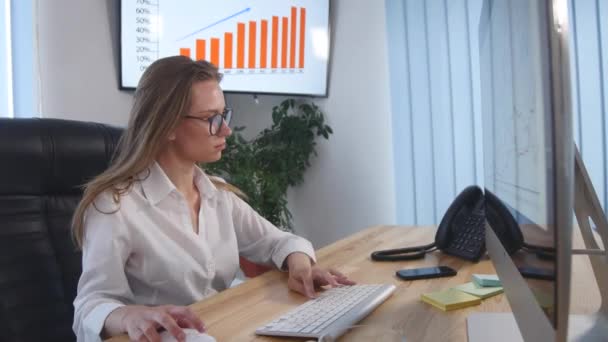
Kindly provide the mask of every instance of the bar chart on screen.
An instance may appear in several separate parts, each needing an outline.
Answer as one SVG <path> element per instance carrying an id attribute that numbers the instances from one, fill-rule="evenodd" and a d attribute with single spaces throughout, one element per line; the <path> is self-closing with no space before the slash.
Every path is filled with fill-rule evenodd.
<path id="1" fill-rule="evenodd" d="M 237 21 L 232 32 L 225 32 L 217 37 L 199 38 L 183 40 L 186 44 L 179 49 L 179 54 L 198 60 L 207 60 L 215 65 L 226 74 L 235 72 L 239 73 L 270 72 L 303 72 L 305 67 L 306 8 L 291 6 L 289 16 L 273 16 L 269 19 L 252 20 L 247 22 Z M 248 8 L 231 16 L 250 11 Z M 194 33 L 200 33 L 200 29 Z"/>
<path id="2" fill-rule="evenodd" d="M 122 0 L 121 29 L 122 82 L 135 84 L 149 65 L 157 59 L 168 56 L 181 55 L 196 60 L 205 60 L 215 65 L 225 75 L 221 85 L 228 91 L 307 94 L 323 95 L 326 91 L 327 66 L 329 55 L 329 0 L 258 0 L 254 1 L 228 0 L 220 1 L 194 0 Z"/>

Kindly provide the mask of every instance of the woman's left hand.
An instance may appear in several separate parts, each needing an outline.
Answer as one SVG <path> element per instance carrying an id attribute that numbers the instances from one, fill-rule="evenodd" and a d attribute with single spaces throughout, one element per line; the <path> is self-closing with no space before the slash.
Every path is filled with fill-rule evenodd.
<path id="1" fill-rule="evenodd" d="M 305 253 L 296 252 L 291 254 L 287 257 L 287 261 L 289 272 L 288 287 L 292 290 L 300 293 L 310 298 L 316 298 L 315 287 L 326 286 L 354 285 L 356 283 L 341 273 L 332 269 L 324 269 L 315 265 L 313 266 L 309 257 Z"/>

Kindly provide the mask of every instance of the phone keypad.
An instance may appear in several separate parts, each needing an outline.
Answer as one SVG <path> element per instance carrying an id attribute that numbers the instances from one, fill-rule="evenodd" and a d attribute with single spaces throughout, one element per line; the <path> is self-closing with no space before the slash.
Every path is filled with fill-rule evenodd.
<path id="1" fill-rule="evenodd" d="M 468 216 L 460 222 L 454 231 L 453 240 L 445 251 L 450 254 L 472 261 L 478 261 L 485 250 L 485 215 L 482 213 L 476 213 Z"/>

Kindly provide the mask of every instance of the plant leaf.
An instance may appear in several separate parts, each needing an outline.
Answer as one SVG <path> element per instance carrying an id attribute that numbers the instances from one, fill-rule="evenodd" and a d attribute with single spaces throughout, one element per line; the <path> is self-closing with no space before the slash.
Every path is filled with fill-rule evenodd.
<path id="1" fill-rule="evenodd" d="M 272 126 L 264 129 L 249 142 L 240 134 L 245 130 L 244 126 L 233 128 L 234 134 L 227 138 L 227 148 L 219 161 L 205 166 L 208 173 L 221 176 L 244 192 L 251 207 L 279 228 L 292 231 L 292 215 L 287 207 L 287 191 L 289 187 L 304 183 L 304 173 L 311 164 L 311 157 L 317 157 L 316 137 L 323 136 L 326 140 L 333 131 L 330 126 L 324 124 L 324 114 L 316 104 L 304 102 L 297 104 L 296 99 L 287 99 L 272 108 Z"/>

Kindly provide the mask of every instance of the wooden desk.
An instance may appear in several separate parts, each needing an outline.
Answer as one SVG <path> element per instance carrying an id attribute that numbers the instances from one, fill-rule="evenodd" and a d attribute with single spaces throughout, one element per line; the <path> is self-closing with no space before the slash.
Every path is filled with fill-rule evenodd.
<path id="1" fill-rule="evenodd" d="M 445 289 L 470 281 L 472 273 L 497 273 L 487 256 L 477 263 L 471 263 L 437 252 L 429 253 L 423 260 L 395 262 L 373 262 L 368 255 L 375 250 L 420 245 L 433 241 L 435 232 L 434 227 L 396 227 L 380 226 L 367 229 L 317 251 L 318 262 L 323 266 L 336 268 L 360 283 L 392 283 L 398 287 L 392 296 L 360 323 L 361 327 L 354 329 L 342 337 L 340 341 L 382 341 L 396 335 L 404 336 L 409 341 L 466 341 L 466 317 L 473 312 L 503 312 L 511 310 L 504 294 L 484 300 L 481 305 L 465 309 L 448 312 L 443 312 L 420 301 L 421 293 Z M 286 286 L 287 274 L 276 271 L 272 271 L 192 305 L 192 309 L 204 320 L 210 334 L 220 341 L 304 341 L 300 339 L 286 339 L 256 336 L 254 332 L 256 328 L 306 301 L 304 297 L 289 291 Z M 599 309 L 599 294 L 593 278 L 589 276 L 573 281 L 572 312 L 577 313 L 589 313 Z M 395 277 L 395 271 L 404 268 L 431 266 L 446 265 L 459 271 L 456 277 L 411 281 L 402 281 Z M 575 274 L 592 274 L 587 256 L 574 256 L 573 267 Z M 127 341 L 126 337 L 112 339 L 112 341 Z"/>

